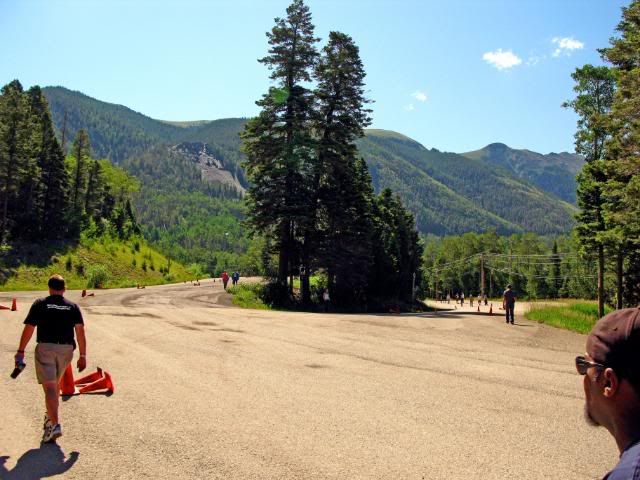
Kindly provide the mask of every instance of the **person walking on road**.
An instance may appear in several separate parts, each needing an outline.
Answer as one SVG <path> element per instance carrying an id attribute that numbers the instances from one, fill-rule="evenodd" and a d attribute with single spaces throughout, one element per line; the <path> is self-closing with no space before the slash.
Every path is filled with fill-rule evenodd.
<path id="1" fill-rule="evenodd" d="M 239 272 L 235 271 L 234 271 L 231 276 L 232 281 L 232 285 L 235 286 L 237 285 L 239 280 L 240 276 Z"/>
<path id="2" fill-rule="evenodd" d="M 77 361 L 77 367 L 80 372 L 86 368 L 86 341 L 83 317 L 78 305 L 64 298 L 65 288 L 64 278 L 59 275 L 52 275 L 48 282 L 49 296 L 35 300 L 24 322 L 24 326 L 15 358 L 16 367 L 25 365 L 25 350 L 35 330 L 37 329 L 37 344 L 35 350 L 35 369 L 38 382 L 43 387 L 46 409 L 42 442 L 46 443 L 53 442 L 63 434 L 59 419 L 59 382 L 67 367 L 72 361 L 77 339 L 80 355 Z"/>
<path id="3" fill-rule="evenodd" d="M 460 305 L 462 306 L 464 305 L 464 301 L 465 297 L 463 291 L 460 295 Z"/>
<path id="4" fill-rule="evenodd" d="M 591 426 L 604 426 L 614 438 L 620 453 L 619 463 L 602 480 L 640 480 L 640 308 L 629 308 L 612 312 L 599 320 L 592 329 L 586 341 L 586 355 L 576 357 L 576 368 L 579 374 L 584 376 L 583 383 L 585 397 L 584 414 L 586 422 Z"/>
<path id="5" fill-rule="evenodd" d="M 221 278 L 223 282 L 223 287 L 226 291 L 229 278 L 229 276 L 226 271 L 223 271 L 222 275 L 221 273 Z"/>
<path id="6" fill-rule="evenodd" d="M 509 284 L 503 294 L 503 307 L 506 313 L 506 323 L 514 324 L 514 311 L 516 298 L 515 294 L 512 289 L 512 285 Z"/>
<path id="7" fill-rule="evenodd" d="M 322 296 L 323 297 L 324 311 L 327 312 L 329 311 L 330 301 L 329 289 L 325 289 Z"/>

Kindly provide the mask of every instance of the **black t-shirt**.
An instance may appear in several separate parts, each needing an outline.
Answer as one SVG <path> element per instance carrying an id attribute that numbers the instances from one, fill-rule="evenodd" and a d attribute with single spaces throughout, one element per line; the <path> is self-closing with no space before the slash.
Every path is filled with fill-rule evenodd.
<path id="1" fill-rule="evenodd" d="M 79 306 L 60 295 L 53 295 L 45 298 L 37 299 L 33 304 L 23 324 L 33 325 L 37 327 L 37 342 L 65 344 L 76 346 L 74 338 L 74 327 L 78 324 L 84 324 L 82 315 Z"/>
<path id="2" fill-rule="evenodd" d="M 515 303 L 516 298 L 514 293 L 512 289 L 508 289 L 504 291 L 503 297 L 505 301 L 508 306 L 513 306 Z"/>

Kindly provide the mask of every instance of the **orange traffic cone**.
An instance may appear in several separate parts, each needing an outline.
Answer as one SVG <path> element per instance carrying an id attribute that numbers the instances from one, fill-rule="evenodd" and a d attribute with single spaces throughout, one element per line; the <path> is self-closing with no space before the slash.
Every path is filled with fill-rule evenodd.
<path id="1" fill-rule="evenodd" d="M 81 296 L 84 298 L 85 296 L 86 298 L 87 292 L 86 294 L 86 289 L 83 289 L 82 292 Z"/>
<path id="2" fill-rule="evenodd" d="M 92 297 L 95 296 L 95 293 L 93 292 L 86 295 Z"/>
<path id="3" fill-rule="evenodd" d="M 11 309 L 11 311 L 17 311 L 17 307 L 16 298 L 13 298 Z"/>
<path id="4" fill-rule="evenodd" d="M 83 386 L 94 382 L 104 377 L 102 369 L 98 367 L 96 372 L 93 373 L 80 378 L 79 379 L 75 381 L 75 385 Z"/>
<path id="5" fill-rule="evenodd" d="M 99 379 L 80 388 L 78 392 L 82 394 L 99 390 L 106 390 L 111 393 L 114 393 L 114 389 L 115 390 L 111 376 L 108 372 L 104 372 L 98 371 L 105 375 Z"/>
<path id="6" fill-rule="evenodd" d="M 68 365 L 60 381 L 59 386 L 61 395 L 70 396 L 76 393 L 72 367 L 71 365 Z"/>
<path id="7" fill-rule="evenodd" d="M 11 308 L 6 306 L 0 305 L 0 310 L 11 310 Z"/>

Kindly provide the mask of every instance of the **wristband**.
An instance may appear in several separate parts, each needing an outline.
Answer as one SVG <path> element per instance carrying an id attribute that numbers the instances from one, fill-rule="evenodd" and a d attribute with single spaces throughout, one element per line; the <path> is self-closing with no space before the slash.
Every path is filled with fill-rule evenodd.
<path id="1" fill-rule="evenodd" d="M 24 350 L 17 350 L 17 353 L 21 353 L 24 354 L 25 353 Z"/>
<path id="2" fill-rule="evenodd" d="M 86 354 L 81 354 L 80 357 L 85 357 L 86 359 Z"/>

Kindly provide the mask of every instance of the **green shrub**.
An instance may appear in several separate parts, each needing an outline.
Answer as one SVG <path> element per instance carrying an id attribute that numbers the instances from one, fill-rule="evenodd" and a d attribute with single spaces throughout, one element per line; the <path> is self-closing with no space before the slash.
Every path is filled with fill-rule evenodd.
<path id="1" fill-rule="evenodd" d="M 87 288 L 93 288 L 104 287 L 109 279 L 110 275 L 107 269 L 104 265 L 94 265 L 88 269 L 87 273 L 88 277 Z"/>
<path id="2" fill-rule="evenodd" d="M 81 262 L 75 266 L 76 273 L 81 276 L 84 276 L 85 272 L 85 265 Z"/>
<path id="3" fill-rule="evenodd" d="M 232 303 L 243 308 L 262 309 L 270 309 L 269 305 L 264 303 L 261 298 L 265 288 L 262 284 L 256 283 L 244 283 L 236 286 L 228 288 L 227 292 L 233 295 Z"/>
<path id="4" fill-rule="evenodd" d="M 526 318 L 532 320 L 552 326 L 569 330 L 585 334 L 589 332 L 598 319 L 598 307 L 596 303 L 576 302 L 569 302 L 564 305 L 545 304 L 541 305 L 532 305 L 531 310 L 526 313 Z M 605 314 L 611 310 L 605 307 Z"/>

